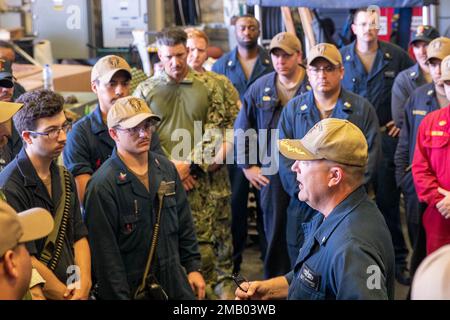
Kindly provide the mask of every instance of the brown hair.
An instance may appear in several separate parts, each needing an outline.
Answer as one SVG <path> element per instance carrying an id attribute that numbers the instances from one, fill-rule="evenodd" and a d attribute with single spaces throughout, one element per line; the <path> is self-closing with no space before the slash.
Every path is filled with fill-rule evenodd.
<path id="1" fill-rule="evenodd" d="M 49 90 L 34 90 L 23 94 L 15 101 L 18 103 L 22 103 L 23 107 L 14 115 L 13 120 L 15 127 L 20 135 L 23 131 L 32 131 L 36 129 L 37 120 L 42 118 L 51 117 L 63 111 L 64 99 L 61 95 Z"/>
<path id="2" fill-rule="evenodd" d="M 163 46 L 174 46 L 180 44 L 184 44 L 182 45 L 186 46 L 187 36 L 186 32 L 179 28 L 167 28 L 157 33 L 156 38 L 156 43 L 158 47 Z"/>

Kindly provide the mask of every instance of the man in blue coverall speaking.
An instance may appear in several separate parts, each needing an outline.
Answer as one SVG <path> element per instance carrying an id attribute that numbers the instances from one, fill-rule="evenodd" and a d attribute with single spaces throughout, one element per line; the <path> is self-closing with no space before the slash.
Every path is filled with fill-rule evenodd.
<path id="1" fill-rule="evenodd" d="M 312 90 L 291 100 L 283 109 L 278 125 L 280 139 L 301 139 L 316 123 L 325 118 L 333 118 L 346 119 L 359 127 L 367 139 L 369 159 L 364 184 L 368 182 L 374 173 L 380 149 L 380 142 L 378 122 L 375 109 L 367 100 L 342 88 L 340 82 L 345 73 L 342 67 L 342 58 L 338 50 L 333 44 L 320 43 L 309 50 L 307 58 L 308 62 L 307 71 Z M 290 201 L 287 211 L 287 245 L 292 267 L 295 262 L 304 239 L 302 223 L 307 222 L 317 213 L 304 202 L 298 200 L 298 186 L 294 174 L 291 170 L 294 161 L 280 155 L 280 176 L 283 187 L 290 196 Z"/>
<path id="2" fill-rule="evenodd" d="M 235 294 L 238 299 L 311 299 L 315 300 L 334 299 L 394 299 L 394 252 L 389 231 L 381 213 L 373 202 L 368 197 L 363 184 L 368 158 L 368 146 L 365 136 L 359 128 L 347 120 L 328 118 L 317 123 L 301 140 L 279 140 L 280 152 L 287 158 L 295 160 L 292 170 L 296 173 L 300 191 L 297 197 L 321 213 L 304 226 L 306 232 L 304 244 L 300 251 L 292 271 L 285 275 L 267 280 L 241 283 Z"/>

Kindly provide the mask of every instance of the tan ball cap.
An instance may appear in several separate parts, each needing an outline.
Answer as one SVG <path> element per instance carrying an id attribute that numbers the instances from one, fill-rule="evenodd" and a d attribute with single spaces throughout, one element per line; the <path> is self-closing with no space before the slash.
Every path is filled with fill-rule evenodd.
<path id="1" fill-rule="evenodd" d="M 130 96 L 118 99 L 111 108 L 107 116 L 107 120 L 108 128 L 111 128 L 120 125 L 120 127 L 128 129 L 136 126 L 143 121 L 149 118 L 152 118 L 159 122 L 162 119 L 159 116 L 153 113 L 144 100 L 136 97 Z"/>
<path id="2" fill-rule="evenodd" d="M 303 138 L 299 140 L 285 139 L 279 140 L 279 147 L 280 151 L 285 157 L 295 160 L 320 160 L 324 159 L 347 165 L 363 167 L 367 164 L 368 156 L 368 147 L 366 139 L 364 135 L 358 127 L 349 121 L 335 118 L 328 118 L 319 122 L 312 128 L 308 132 Z"/>
<path id="3" fill-rule="evenodd" d="M 293 34 L 288 32 L 281 32 L 273 37 L 270 44 L 269 51 L 270 52 L 274 49 L 278 48 L 284 50 L 287 54 L 291 55 L 297 52 L 301 52 L 301 44 L 299 40 L 296 35 Z"/>
<path id="4" fill-rule="evenodd" d="M 54 224 L 52 216 L 48 211 L 42 208 L 34 208 L 18 213 L 4 201 L 0 199 L 0 258 L 4 255 L 7 250 L 14 249 L 18 244 L 42 238 L 48 235 L 53 230 Z"/>
<path id="5" fill-rule="evenodd" d="M 342 57 L 337 47 L 331 44 L 325 43 L 320 43 L 310 49 L 307 56 L 308 66 L 316 59 L 319 58 L 323 58 L 330 62 L 332 64 L 336 66 L 337 65 L 342 64 Z"/>
<path id="6" fill-rule="evenodd" d="M 447 56 L 450 55 L 450 39 L 446 37 L 439 37 L 430 42 L 427 48 L 427 61 L 428 61 L 433 58 L 436 58 L 442 60 Z"/>
<path id="7" fill-rule="evenodd" d="M 103 83 L 108 83 L 117 71 L 124 71 L 128 73 L 131 79 L 131 69 L 128 63 L 122 58 L 118 56 L 112 55 L 107 55 L 109 56 L 102 57 L 94 66 L 91 72 L 91 82 L 98 80 Z"/>

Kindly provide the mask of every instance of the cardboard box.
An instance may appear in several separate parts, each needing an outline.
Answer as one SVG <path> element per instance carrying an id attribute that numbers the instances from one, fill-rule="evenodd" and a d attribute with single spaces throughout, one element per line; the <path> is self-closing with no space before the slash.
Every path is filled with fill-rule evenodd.
<path id="1" fill-rule="evenodd" d="M 89 92 L 91 91 L 90 76 L 92 67 L 80 65 L 67 65 L 53 64 L 52 68 L 55 91 L 61 92 L 64 91 Z M 21 65 L 13 64 L 13 73 L 17 80 L 27 91 L 37 89 L 43 88 L 43 83 L 42 68 L 37 66 L 29 65 Z"/>
<path id="2" fill-rule="evenodd" d="M 14 28 L 6 29 L 0 28 L 0 40 L 8 41 L 13 40 L 22 39 L 24 36 L 25 35 L 23 27 L 16 27 L 18 28 Z"/>

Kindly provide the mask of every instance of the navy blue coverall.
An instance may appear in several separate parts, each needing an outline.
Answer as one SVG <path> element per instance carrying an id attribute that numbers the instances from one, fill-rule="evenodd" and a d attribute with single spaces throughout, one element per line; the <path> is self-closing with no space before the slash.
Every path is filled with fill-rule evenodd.
<path id="1" fill-rule="evenodd" d="M 263 76 L 251 85 L 244 97 L 241 109 L 234 125 L 235 130 L 242 130 L 255 129 L 259 135 L 265 135 L 262 139 L 257 138 L 258 148 L 252 152 L 258 151 L 263 153 L 268 161 L 260 161 L 260 155 L 255 163 L 250 162 L 249 155 L 249 142 L 237 136 L 235 146 L 239 169 L 246 169 L 255 165 L 265 168 L 272 166 L 276 168 L 278 161 L 272 158 L 279 155 L 275 148 L 275 154 L 271 154 L 271 145 L 276 142 L 277 135 L 272 135 L 277 128 L 279 119 L 283 108 L 276 89 L 277 73 L 273 72 Z M 269 278 L 282 275 L 289 271 L 291 266 L 286 243 L 286 212 L 290 197 L 282 187 L 278 170 L 267 175 L 263 173 L 269 180 L 269 184 L 260 189 L 260 205 L 263 213 L 264 227 L 267 243 L 267 248 L 264 263 L 265 278 Z M 300 85 L 295 95 L 297 96 L 311 89 L 305 75 L 305 79 Z M 263 133 L 262 129 L 267 129 L 267 134 Z M 244 159 L 240 162 L 241 155 Z"/>
<path id="2" fill-rule="evenodd" d="M 285 276 L 289 282 L 288 300 L 380 300 L 394 299 L 395 280 L 394 275 L 394 254 L 389 232 L 383 217 L 376 206 L 368 197 L 363 186 L 359 187 L 344 200 L 336 206 L 325 220 L 322 214 L 316 215 L 311 222 L 304 225 L 305 233 L 305 243 L 300 251 L 293 270 Z M 376 286 L 369 279 L 375 275 L 381 278 Z"/>
<path id="3" fill-rule="evenodd" d="M 154 224 L 159 205 L 157 192 L 162 181 L 173 184 L 173 189 L 162 200 L 161 222 L 155 256 L 150 269 L 170 299 L 196 299 L 186 276 L 191 272 L 200 270 L 201 266 L 200 255 L 191 212 L 185 191 L 175 167 L 166 157 L 149 151 L 148 167 L 149 191 L 144 185 L 125 165 L 114 148 L 111 156 L 89 181 L 84 201 L 86 224 L 89 231 L 89 241 L 92 252 L 93 269 L 98 283 L 98 294 L 100 299 L 111 300 L 127 300 L 132 298 L 143 277 L 151 244 Z"/>
<path id="4" fill-rule="evenodd" d="M 234 272 L 238 272 L 242 261 L 242 253 L 245 248 L 247 236 L 247 231 L 248 225 L 247 221 L 248 217 L 247 211 L 249 188 L 249 184 L 242 171 L 235 164 L 227 165 L 229 173 L 232 195 L 231 203 L 232 209 L 232 225 L 233 247 L 233 254 Z M 245 93 L 250 85 L 263 75 L 273 71 L 269 53 L 263 48 L 259 46 L 259 55 L 249 78 L 247 79 L 238 58 L 238 49 L 237 47 L 230 52 L 225 54 L 213 64 L 212 71 L 225 75 L 233 84 L 238 91 L 242 102 Z M 260 244 L 262 255 L 265 256 L 266 244 L 261 213 L 258 207 L 258 215 L 257 219 Z M 256 191 L 256 198 L 260 194 Z"/>
<path id="5" fill-rule="evenodd" d="M 425 241 L 425 233 L 422 223 L 422 217 L 423 209 L 419 202 L 414 185 L 411 168 L 416 142 L 419 125 L 425 116 L 429 113 L 440 108 L 439 107 L 433 82 L 422 86 L 415 90 L 407 101 L 404 107 L 404 119 L 400 134 L 399 140 L 395 154 L 395 175 L 397 184 L 401 189 L 404 194 L 409 236 L 411 240 L 413 251 L 410 270 L 412 274 L 426 255 Z"/>
<path id="6" fill-rule="evenodd" d="M 410 67 L 414 64 L 407 52 L 395 45 L 378 40 L 379 45 L 372 69 L 367 73 L 355 50 L 356 41 L 340 49 L 342 55 L 345 72 L 341 85 L 346 89 L 362 96 L 369 100 L 376 110 L 382 134 L 382 158 L 373 181 L 377 204 L 385 218 L 393 239 L 397 267 L 401 268 L 406 265 L 406 259 L 408 252 L 401 228 L 399 207 L 400 197 L 400 192 L 396 185 L 395 174 L 394 155 L 398 139 L 389 136 L 385 126 L 392 120 L 391 101 L 392 90 L 395 77 L 402 71 Z"/>

